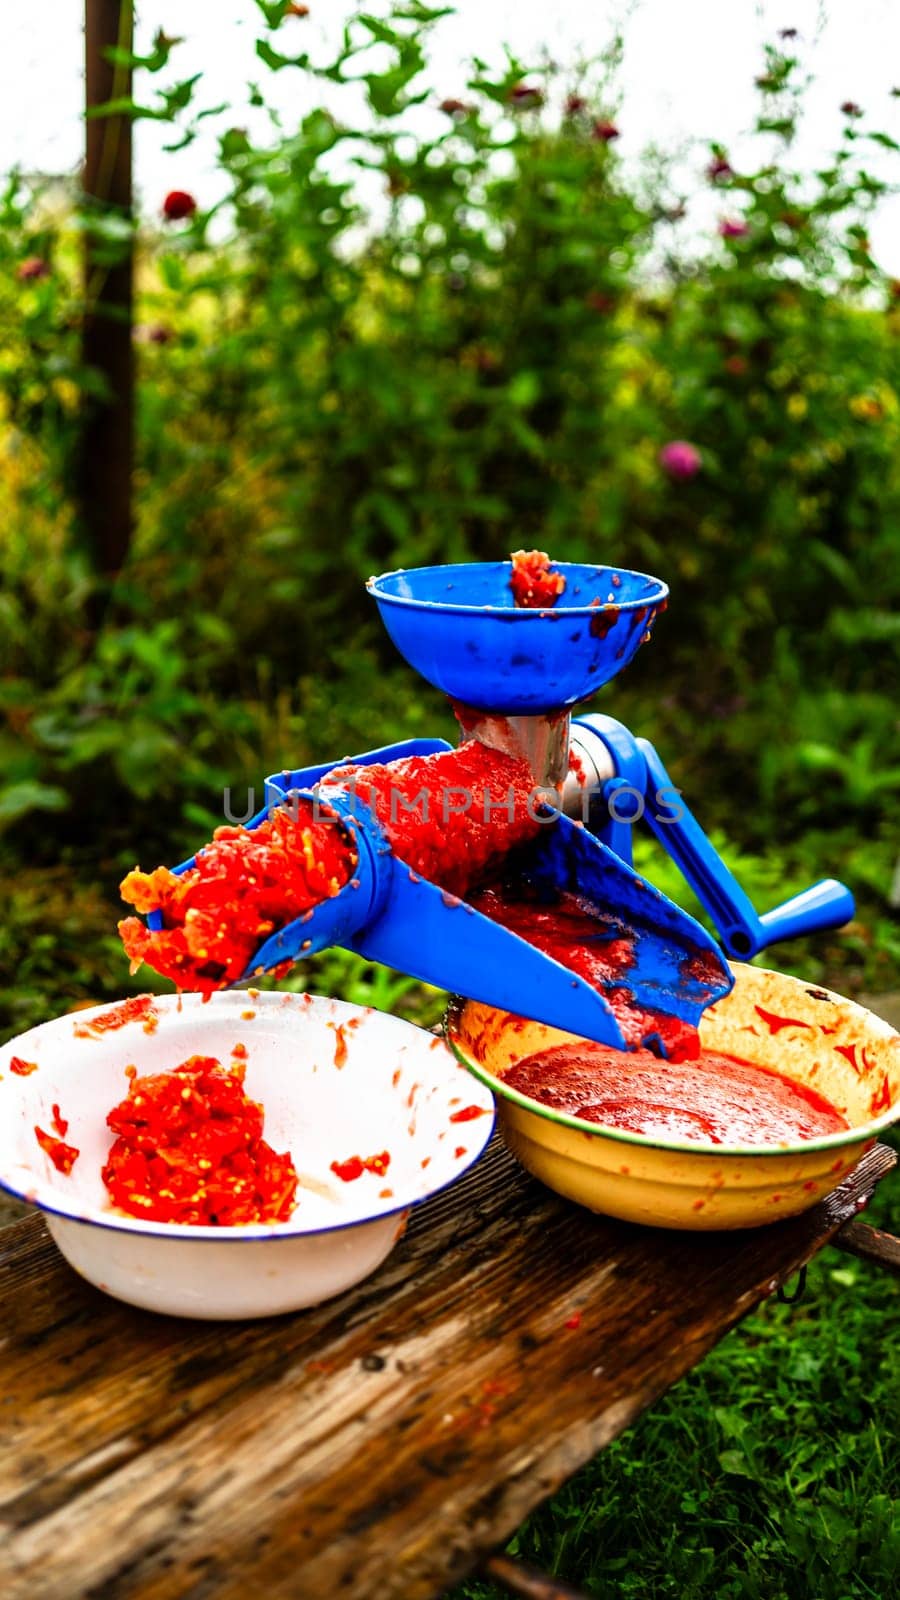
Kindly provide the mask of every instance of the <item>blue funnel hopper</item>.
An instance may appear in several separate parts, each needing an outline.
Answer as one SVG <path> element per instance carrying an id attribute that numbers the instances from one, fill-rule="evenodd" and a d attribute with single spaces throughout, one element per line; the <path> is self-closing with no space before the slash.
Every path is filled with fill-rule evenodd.
<path id="1" fill-rule="evenodd" d="M 566 586 L 558 601 L 546 610 L 517 609 L 510 586 L 510 561 L 400 570 L 367 581 L 390 638 L 413 669 L 452 699 L 475 709 L 512 716 L 559 714 L 585 699 L 627 666 L 652 630 L 654 620 L 667 601 L 668 587 L 655 577 L 614 567 L 554 563 L 554 570 L 565 576 Z"/>

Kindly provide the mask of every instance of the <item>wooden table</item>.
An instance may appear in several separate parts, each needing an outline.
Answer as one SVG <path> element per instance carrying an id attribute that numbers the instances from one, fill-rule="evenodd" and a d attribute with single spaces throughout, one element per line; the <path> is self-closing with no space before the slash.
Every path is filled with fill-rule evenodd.
<path id="1" fill-rule="evenodd" d="M 529 1512 L 695 1364 L 735 1323 L 800 1268 L 858 1211 L 895 1158 L 877 1146 L 835 1194 L 801 1218 L 743 1234 L 689 1235 L 641 1229 L 599 1218 L 561 1201 L 525 1176 L 497 1142 L 463 1182 L 418 1211 L 403 1242 L 376 1275 L 345 1296 L 309 1312 L 251 1324 L 202 1324 L 165 1319 L 120 1305 L 79 1281 L 58 1256 L 37 1216 L 0 1231 L 0 1596 L 6 1600 L 323 1600 L 425 1600 L 471 1570 L 507 1538 Z"/>

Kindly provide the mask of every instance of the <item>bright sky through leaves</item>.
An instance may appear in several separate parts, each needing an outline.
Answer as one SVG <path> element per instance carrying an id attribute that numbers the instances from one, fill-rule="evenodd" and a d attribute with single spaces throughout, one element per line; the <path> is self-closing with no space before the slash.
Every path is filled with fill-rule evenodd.
<path id="1" fill-rule="evenodd" d="M 891 0 L 834 0 L 763 0 L 730 4 L 725 0 L 556 0 L 457 0 L 457 14 L 438 26 L 432 53 L 432 79 L 438 97 L 463 91 L 462 63 L 474 53 L 496 59 L 505 41 L 525 60 L 538 60 L 549 49 L 561 65 L 604 48 L 618 24 L 626 37 L 619 112 L 622 155 L 633 158 L 654 141 L 666 151 L 715 138 L 736 154 L 754 112 L 753 77 L 759 66 L 762 41 L 782 27 L 797 27 L 815 77 L 798 146 L 802 161 L 813 167 L 841 132 L 840 102 L 850 99 L 862 104 L 873 126 L 900 135 L 900 101 L 889 93 L 900 77 L 900 8 Z M 145 48 L 157 27 L 187 36 L 173 60 L 179 78 L 203 70 L 204 103 L 229 102 L 233 108 L 224 119 L 212 119 L 202 139 L 174 157 L 162 151 L 172 132 L 144 123 L 137 129 L 137 183 L 145 209 L 155 212 L 167 188 L 194 189 L 206 204 L 222 191 L 215 170 L 215 129 L 233 123 L 254 127 L 246 109 L 246 80 L 257 77 L 288 123 L 305 109 L 296 73 L 272 75 L 255 58 L 254 39 L 265 30 L 254 0 L 151 0 L 138 6 L 138 48 Z M 4 68 L 0 112 L 0 170 L 18 164 L 30 171 L 70 171 L 79 160 L 83 6 L 79 0 L 41 0 L 40 5 L 0 7 L 0 59 Z M 346 0 L 311 0 L 309 19 L 287 21 L 278 40 L 297 49 L 337 37 L 346 17 L 360 8 Z M 900 201 L 884 201 L 871 231 L 875 256 L 887 270 L 900 275 Z M 885 157 L 871 164 L 885 179 L 900 178 L 900 162 Z M 699 171 L 704 158 L 700 149 L 688 162 Z M 700 186 L 688 172 L 684 187 Z"/>

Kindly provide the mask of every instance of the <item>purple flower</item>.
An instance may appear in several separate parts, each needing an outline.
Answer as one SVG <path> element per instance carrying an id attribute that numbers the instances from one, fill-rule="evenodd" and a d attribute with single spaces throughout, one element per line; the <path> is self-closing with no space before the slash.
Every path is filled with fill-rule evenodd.
<path id="1" fill-rule="evenodd" d="M 686 481 L 693 478 L 700 471 L 702 464 L 702 457 L 696 446 L 685 440 L 671 440 L 659 450 L 658 460 L 660 465 L 670 478 L 677 481 Z"/>
<path id="2" fill-rule="evenodd" d="M 717 156 L 711 161 L 706 170 L 708 179 L 712 182 L 718 182 L 726 180 L 733 176 L 733 170 L 727 159 L 722 156 Z"/>
<path id="3" fill-rule="evenodd" d="M 849 118 L 858 118 L 862 116 L 862 109 L 857 103 L 851 100 L 847 100 L 842 103 L 840 108 L 842 113 Z"/>
<path id="4" fill-rule="evenodd" d="M 718 222 L 718 232 L 721 237 L 727 239 L 745 238 L 749 232 L 748 224 L 742 220 L 724 218 Z"/>
<path id="5" fill-rule="evenodd" d="M 175 337 L 174 331 L 168 326 L 162 323 L 144 324 L 138 323 L 134 329 L 133 336 L 135 341 L 142 344 L 149 344 L 166 345 L 173 341 Z"/>
<path id="6" fill-rule="evenodd" d="M 169 192 L 164 198 L 161 209 L 164 219 L 169 222 L 182 220 L 193 216 L 197 210 L 197 202 L 194 196 L 189 192 L 176 189 Z"/>

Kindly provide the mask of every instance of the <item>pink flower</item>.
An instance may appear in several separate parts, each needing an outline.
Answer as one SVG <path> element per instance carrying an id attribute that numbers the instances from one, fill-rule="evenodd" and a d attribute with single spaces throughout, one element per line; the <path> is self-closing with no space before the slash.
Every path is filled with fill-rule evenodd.
<path id="1" fill-rule="evenodd" d="M 672 440 L 665 444 L 659 452 L 658 459 L 660 465 L 670 478 L 677 481 L 685 481 L 691 479 L 700 471 L 702 464 L 701 454 L 695 445 L 683 440 Z"/>
<path id="2" fill-rule="evenodd" d="M 166 221 L 177 221 L 193 216 L 197 209 L 197 201 L 191 193 L 179 190 L 172 190 L 166 196 L 162 205 L 162 213 Z"/>
<path id="3" fill-rule="evenodd" d="M 20 282 L 32 282 L 48 277 L 50 273 L 49 264 L 42 258 L 38 256 L 32 256 L 23 260 L 17 267 L 16 276 Z"/>
<path id="4" fill-rule="evenodd" d="M 587 106 L 587 102 L 584 97 L 576 93 L 570 93 L 567 97 L 565 105 L 565 113 L 569 116 L 575 116 L 586 110 Z"/>
<path id="5" fill-rule="evenodd" d="M 520 82 L 509 89 L 508 98 L 513 105 L 520 108 L 537 108 L 544 104 L 544 93 L 539 87 Z"/>
<path id="6" fill-rule="evenodd" d="M 733 239 L 746 237 L 750 231 L 746 222 L 736 219 L 726 219 L 719 220 L 718 227 L 718 232 L 721 237 L 727 239 Z"/>
<path id="7" fill-rule="evenodd" d="M 597 141 L 608 143 L 620 137 L 620 131 L 615 123 L 610 120 L 600 119 L 594 122 L 593 136 Z"/>
<path id="8" fill-rule="evenodd" d="M 136 342 L 163 345 L 169 344 L 175 337 L 174 331 L 167 325 L 159 323 L 151 324 L 136 324 L 133 336 Z"/>
<path id="9" fill-rule="evenodd" d="M 733 176 L 733 170 L 727 159 L 721 156 L 717 156 L 711 161 L 706 170 L 708 179 L 712 182 L 719 182 L 728 179 Z"/>

